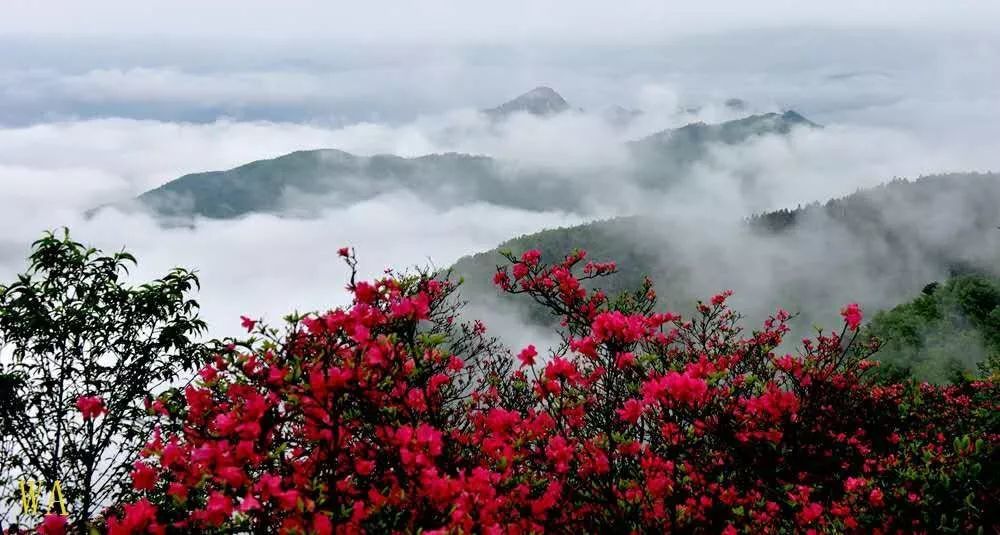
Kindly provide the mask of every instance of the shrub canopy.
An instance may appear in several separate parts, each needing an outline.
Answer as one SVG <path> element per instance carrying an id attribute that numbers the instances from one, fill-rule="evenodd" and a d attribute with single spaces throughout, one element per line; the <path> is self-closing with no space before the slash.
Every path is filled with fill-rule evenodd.
<path id="1" fill-rule="evenodd" d="M 652 283 L 613 299 L 580 283 L 616 272 L 613 263 L 588 263 L 582 250 L 549 265 L 531 250 L 497 269 L 495 282 L 502 291 L 533 299 L 561 318 L 563 343 L 546 356 L 530 345 L 513 357 L 486 338 L 482 324 L 458 325 L 453 286 L 426 273 L 350 283 L 352 306 L 290 319 L 284 331 L 243 319 L 254 338 L 228 347 L 201 369 L 197 383 L 169 393 L 152 405 L 162 422 L 135 465 L 131 479 L 143 498 L 107 512 L 109 533 L 208 532 L 298 533 L 413 532 L 442 533 L 663 532 L 777 533 L 781 532 L 968 531 L 997 525 L 993 504 L 999 503 L 997 386 L 987 379 L 943 387 L 916 383 L 880 383 L 868 379 L 874 345 L 857 339 L 863 312 L 854 304 L 843 308 L 844 328 L 804 340 L 799 355 L 776 354 L 790 315 L 780 310 L 752 333 L 740 329 L 740 316 L 726 306 L 728 291 L 699 304 L 693 318 L 657 311 Z"/>

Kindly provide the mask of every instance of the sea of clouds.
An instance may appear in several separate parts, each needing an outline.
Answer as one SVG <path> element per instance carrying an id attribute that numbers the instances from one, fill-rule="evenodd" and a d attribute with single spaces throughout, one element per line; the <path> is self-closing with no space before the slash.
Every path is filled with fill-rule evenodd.
<path id="1" fill-rule="evenodd" d="M 664 45 L 541 47 L 356 47 L 353 56 L 341 48 L 269 50 L 256 60 L 238 47 L 214 44 L 217 62 L 191 52 L 191 45 L 99 55 L 109 46 L 71 46 L 23 38 L 25 53 L 0 60 L 0 65 L 0 186 L 0 273 L 6 280 L 24 268 L 30 242 L 45 230 L 68 226 L 76 239 L 110 250 L 129 249 L 141 260 L 134 280 L 153 278 L 178 265 L 199 270 L 204 285 L 199 298 L 215 335 L 235 334 L 241 313 L 275 319 L 292 309 L 313 310 L 343 304 L 346 270 L 334 253 L 342 244 L 356 247 L 363 276 L 375 276 L 387 267 L 444 266 L 516 235 L 618 215 L 649 213 L 696 220 L 711 216 L 715 235 L 751 214 L 839 196 L 892 179 L 948 171 L 980 171 L 1000 169 L 1000 84 L 995 83 L 1000 47 L 994 38 L 902 30 L 742 30 L 684 39 Z M 91 207 L 127 199 L 189 172 L 224 169 L 301 149 L 334 148 L 361 155 L 394 154 L 407 157 L 450 151 L 489 155 L 506 161 L 580 175 L 579 188 L 592 193 L 592 201 L 576 212 L 530 211 L 480 202 L 444 207 L 430 205 L 403 188 L 353 205 L 325 211 L 310 220 L 257 215 L 234 221 L 201 221 L 193 228 L 164 228 L 148 215 L 106 211 L 91 220 L 81 214 Z M 786 137 L 764 137 L 740 146 L 715 148 L 670 195 L 653 194 L 626 180 L 629 158 L 624 142 L 695 121 L 718 122 L 747 114 L 791 108 L 824 125 L 820 130 L 801 129 Z M 495 125 L 476 112 L 540 84 L 551 85 L 567 98 L 576 110 L 550 119 L 521 115 Z M 609 122 L 606 111 L 615 104 L 645 112 L 626 126 Z M 741 112 L 722 105 L 731 96 L 746 99 L 750 108 Z M 752 188 L 741 181 L 748 172 L 757 177 Z"/>

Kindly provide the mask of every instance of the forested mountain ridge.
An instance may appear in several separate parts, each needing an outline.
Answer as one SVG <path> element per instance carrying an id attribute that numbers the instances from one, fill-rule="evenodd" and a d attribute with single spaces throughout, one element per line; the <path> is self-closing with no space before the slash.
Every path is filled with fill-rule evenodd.
<path id="1" fill-rule="evenodd" d="M 696 301 L 724 288 L 732 288 L 750 319 L 761 319 L 780 305 L 799 315 L 795 324 L 805 333 L 814 322 L 830 325 L 830 313 L 849 301 L 859 301 L 873 312 L 913 299 L 928 282 L 945 280 L 950 274 L 974 272 L 1000 275 L 1000 173 L 934 175 L 912 181 L 898 180 L 823 203 L 815 203 L 793 210 L 782 210 L 751 217 L 738 230 L 700 233 L 682 221 L 646 216 L 626 217 L 549 230 L 508 240 L 496 249 L 460 259 L 453 267 L 454 276 L 465 279 L 463 294 L 473 303 L 498 299 L 498 293 L 490 284 L 496 264 L 503 262 L 498 251 L 507 249 L 518 255 L 529 249 L 540 249 L 544 255 L 562 254 L 581 247 L 594 261 L 617 261 L 620 273 L 600 280 L 600 286 L 611 294 L 640 285 L 644 277 L 650 275 L 667 307 L 684 312 Z M 552 321 L 529 304 L 523 309 L 534 324 Z"/>
<path id="2" fill-rule="evenodd" d="M 585 207 L 586 192 L 577 186 L 586 179 L 586 171 L 561 171 L 478 155 L 447 153 L 408 158 L 391 155 L 359 156 L 335 149 L 300 150 L 276 158 L 255 161 L 229 170 L 188 174 L 138 196 L 134 202 L 118 205 L 122 208 L 142 208 L 167 219 L 200 217 L 223 219 L 258 213 L 304 216 L 324 208 L 336 207 L 402 189 L 412 192 L 425 202 L 439 206 L 451 206 L 457 203 L 482 202 L 530 210 L 579 210 Z M 631 157 L 630 165 L 619 171 L 625 179 L 635 179 L 645 187 L 666 188 L 677 182 L 692 164 L 705 157 L 711 145 L 743 143 L 756 136 L 786 135 L 795 128 L 816 126 L 795 112 L 755 115 L 715 125 L 699 123 L 656 133 L 627 145 L 626 151 Z M 593 170 L 591 174 L 601 174 L 605 170 Z"/>
<path id="3" fill-rule="evenodd" d="M 557 194 L 558 185 L 543 171 L 510 168 L 490 157 L 451 153 L 405 158 L 391 155 L 357 156 L 334 148 L 294 152 L 274 159 L 257 161 L 229 170 L 186 175 L 139 196 L 136 201 L 160 215 L 169 216 L 197 215 L 210 218 L 223 219 L 258 213 L 307 214 L 315 209 L 352 203 L 402 188 L 420 193 L 421 200 L 443 206 L 484 199 L 494 203 L 533 209 L 568 209 L 575 206 L 574 199 L 563 192 Z M 518 180 L 534 183 L 537 188 L 531 192 L 510 186 L 504 177 L 515 172 Z"/>
<path id="4" fill-rule="evenodd" d="M 773 112 L 755 115 L 716 124 L 707 124 L 703 122 L 694 123 L 675 129 L 670 129 L 655 133 L 627 145 L 636 150 L 662 150 L 666 148 L 676 150 L 686 147 L 703 146 L 707 143 L 737 144 L 762 133 L 788 134 L 795 126 L 804 126 L 814 128 L 821 127 L 797 112 L 790 110 L 780 113 Z"/>

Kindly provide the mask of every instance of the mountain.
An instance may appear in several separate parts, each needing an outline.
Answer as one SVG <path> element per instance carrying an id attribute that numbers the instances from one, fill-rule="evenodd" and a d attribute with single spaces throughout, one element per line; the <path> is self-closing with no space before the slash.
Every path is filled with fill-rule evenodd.
<path id="1" fill-rule="evenodd" d="M 482 112 L 494 119 L 505 118 L 515 113 L 527 113 L 539 116 L 545 116 L 557 114 L 569 110 L 570 106 L 562 96 L 550 87 L 540 86 L 496 107 L 484 110 Z"/>
<path id="2" fill-rule="evenodd" d="M 531 210 L 580 210 L 589 193 L 573 186 L 586 178 L 584 171 L 571 173 L 525 166 L 484 156 L 450 153 L 404 158 L 392 155 L 360 156 L 333 149 L 296 151 L 273 159 L 255 161 L 229 170 L 188 174 L 140 195 L 135 201 L 118 207 L 125 209 L 147 209 L 162 217 L 185 219 L 195 216 L 222 219 L 260 213 L 307 216 L 319 209 L 346 205 L 404 188 L 431 204 L 444 206 L 477 201 Z M 699 123 L 660 132 L 627 144 L 636 165 L 628 171 L 646 187 L 665 188 L 678 181 L 689 166 L 707 155 L 712 144 L 737 144 L 758 136 L 773 134 L 784 135 L 797 126 L 816 126 L 796 112 L 758 115 L 715 125 Z"/>
<path id="3" fill-rule="evenodd" d="M 707 157 L 712 147 L 722 145 L 738 145 L 766 135 L 786 135 L 796 128 L 820 128 L 820 126 L 794 111 L 789 110 L 782 113 L 765 113 L 716 124 L 694 123 L 675 129 L 668 129 L 629 143 L 628 147 L 638 163 L 636 173 L 641 183 L 648 186 L 659 182 L 664 175 L 671 176 L 682 174 L 694 163 Z"/>
<path id="4" fill-rule="evenodd" d="M 519 306 L 530 324 L 549 324 L 554 321 L 528 300 L 500 296 L 491 283 L 496 264 L 505 262 L 498 252 L 505 249 L 517 255 L 528 249 L 542 250 L 543 260 L 554 261 L 577 247 L 587 250 L 589 260 L 618 262 L 619 273 L 595 284 L 611 294 L 639 286 L 646 275 L 650 275 L 665 307 L 685 313 L 694 302 L 724 289 L 734 289 L 736 307 L 747 316 L 747 325 L 757 324 L 781 305 L 798 314 L 793 323 L 798 334 L 809 335 L 813 323 L 829 326 L 838 325 L 837 311 L 847 302 L 858 301 L 870 312 L 895 306 L 919 293 L 929 282 L 964 273 L 1000 274 L 1000 173 L 934 175 L 910 182 L 898 180 L 821 204 L 761 214 L 732 229 L 720 228 L 709 221 L 686 221 L 657 217 L 626 217 L 545 231 L 508 240 L 493 250 L 460 259 L 453 267 L 453 277 L 465 279 L 461 295 L 482 310 Z"/>
<path id="5" fill-rule="evenodd" d="M 489 157 L 450 153 L 409 158 L 387 155 L 363 157 L 332 149 L 294 152 L 274 159 L 256 161 L 230 170 L 188 174 L 143 194 L 136 199 L 138 204 L 166 217 L 185 217 L 193 215 L 221 219 L 237 217 L 253 213 L 274 213 L 309 216 L 313 210 L 346 205 L 405 188 L 419 195 L 423 201 L 442 206 L 481 201 L 535 210 L 576 208 L 578 199 L 559 190 L 557 178 L 540 171 L 512 168 Z M 512 181 L 535 184 L 531 191 L 512 186 Z"/>
<path id="6" fill-rule="evenodd" d="M 661 152 L 665 151 L 690 152 L 685 150 L 692 147 L 705 148 L 710 143 L 735 144 L 744 142 L 756 136 L 775 134 L 787 134 L 796 127 L 820 128 L 818 124 L 812 122 L 797 112 L 790 110 L 782 113 L 769 113 L 754 115 L 718 124 L 692 123 L 677 129 L 668 129 L 629 143 L 630 148 L 638 152 Z"/>

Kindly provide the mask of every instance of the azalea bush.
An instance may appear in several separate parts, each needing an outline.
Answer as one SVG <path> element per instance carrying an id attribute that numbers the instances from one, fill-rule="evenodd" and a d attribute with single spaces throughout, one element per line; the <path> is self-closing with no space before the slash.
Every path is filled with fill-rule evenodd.
<path id="1" fill-rule="evenodd" d="M 196 383 L 161 396 L 151 407 L 161 424 L 134 465 L 130 480 L 141 498 L 105 511 L 107 533 L 306 533 L 415 532 L 440 533 L 645 532 L 768 533 L 801 532 L 927 532 L 988 530 L 998 524 L 991 506 L 1000 502 L 997 385 L 986 379 L 945 387 L 914 383 L 895 384 L 868 380 L 877 344 L 857 336 L 864 315 L 857 305 L 844 306 L 842 328 L 804 340 L 797 355 L 777 352 L 788 332 L 789 313 L 778 311 L 757 330 L 743 331 L 740 316 L 727 306 L 728 291 L 700 303 L 690 319 L 658 309 L 652 283 L 613 298 L 588 288 L 617 270 L 613 263 L 589 263 L 581 250 L 549 265 L 533 250 L 498 267 L 494 281 L 500 290 L 536 301 L 561 319 L 562 344 L 541 355 L 533 345 L 509 354 L 486 336 L 483 324 L 459 324 L 455 285 L 431 273 L 391 274 L 375 282 L 350 280 L 351 306 L 290 319 L 280 330 L 243 318 L 251 339 L 229 345 L 202 368 Z M 349 250 L 340 251 L 351 267 L 356 263 Z"/>

